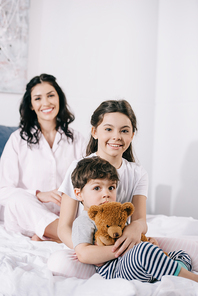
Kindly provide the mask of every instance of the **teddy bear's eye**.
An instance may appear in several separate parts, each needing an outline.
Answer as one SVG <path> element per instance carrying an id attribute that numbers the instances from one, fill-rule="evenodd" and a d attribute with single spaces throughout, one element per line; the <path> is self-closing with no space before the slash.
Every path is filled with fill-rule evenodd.
<path id="1" fill-rule="evenodd" d="M 108 225 L 107 225 L 106 224 L 107 228 L 111 227 Z"/>

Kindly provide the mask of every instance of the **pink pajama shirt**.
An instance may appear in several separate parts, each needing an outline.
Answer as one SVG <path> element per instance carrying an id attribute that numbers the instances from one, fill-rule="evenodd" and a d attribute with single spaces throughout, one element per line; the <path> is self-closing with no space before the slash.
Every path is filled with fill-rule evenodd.
<path id="1" fill-rule="evenodd" d="M 73 160 L 82 158 L 85 152 L 86 144 L 84 139 L 80 133 L 71 129 L 74 136 L 73 142 L 63 134 L 57 131 L 52 150 L 42 133 L 38 144 L 34 144 L 29 147 L 26 141 L 20 138 L 19 130 L 15 131 L 10 137 L 4 149 L 0 162 L 0 206 L 5 206 L 4 215 L 4 223 L 7 230 L 18 231 L 26 235 L 31 236 L 36 233 L 42 239 L 46 227 L 52 222 L 57 219 L 59 215 L 60 207 L 53 203 L 41 203 L 35 195 L 37 189 L 43 192 L 53 190 L 59 188 L 62 182 L 68 168 Z"/>

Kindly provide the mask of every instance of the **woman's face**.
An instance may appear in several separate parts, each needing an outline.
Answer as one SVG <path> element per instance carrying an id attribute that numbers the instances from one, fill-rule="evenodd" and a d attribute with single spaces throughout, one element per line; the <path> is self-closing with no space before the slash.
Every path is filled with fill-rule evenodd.
<path id="1" fill-rule="evenodd" d="M 34 110 L 37 116 L 39 124 L 44 124 L 47 122 L 52 122 L 56 123 L 56 118 L 59 111 L 59 97 L 57 92 L 54 87 L 50 84 L 46 82 L 41 82 L 43 83 L 38 84 L 32 88 L 31 95 L 31 109 Z"/>

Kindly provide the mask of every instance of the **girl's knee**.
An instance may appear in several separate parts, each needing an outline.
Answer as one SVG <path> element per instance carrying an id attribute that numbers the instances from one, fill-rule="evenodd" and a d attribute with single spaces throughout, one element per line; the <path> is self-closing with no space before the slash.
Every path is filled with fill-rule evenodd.
<path id="1" fill-rule="evenodd" d="M 74 277 L 82 279 L 87 279 L 91 277 L 92 275 L 96 273 L 95 268 L 93 265 L 85 264 L 81 263 L 78 259 L 76 253 L 75 254 L 74 250 L 71 250 L 67 249 L 69 250 L 62 250 L 52 253 L 49 258 L 47 263 L 48 267 L 49 270 L 52 271 L 53 275 L 59 275 L 67 277 Z"/>
<path id="2" fill-rule="evenodd" d="M 49 270 L 55 275 L 60 275 L 64 274 L 64 270 L 66 269 L 67 265 L 68 258 L 68 254 L 67 250 L 59 250 L 61 251 L 57 251 L 51 254 L 48 260 L 47 265 Z"/>

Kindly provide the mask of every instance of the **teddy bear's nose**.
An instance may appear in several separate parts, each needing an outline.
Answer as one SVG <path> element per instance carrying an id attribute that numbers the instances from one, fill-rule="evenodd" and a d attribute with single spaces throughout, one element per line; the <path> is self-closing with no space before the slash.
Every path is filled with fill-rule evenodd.
<path id="1" fill-rule="evenodd" d="M 122 234 L 122 230 L 121 227 L 119 227 L 115 225 L 114 226 L 110 226 L 107 231 L 108 231 L 109 236 L 115 239 L 119 238 Z"/>

